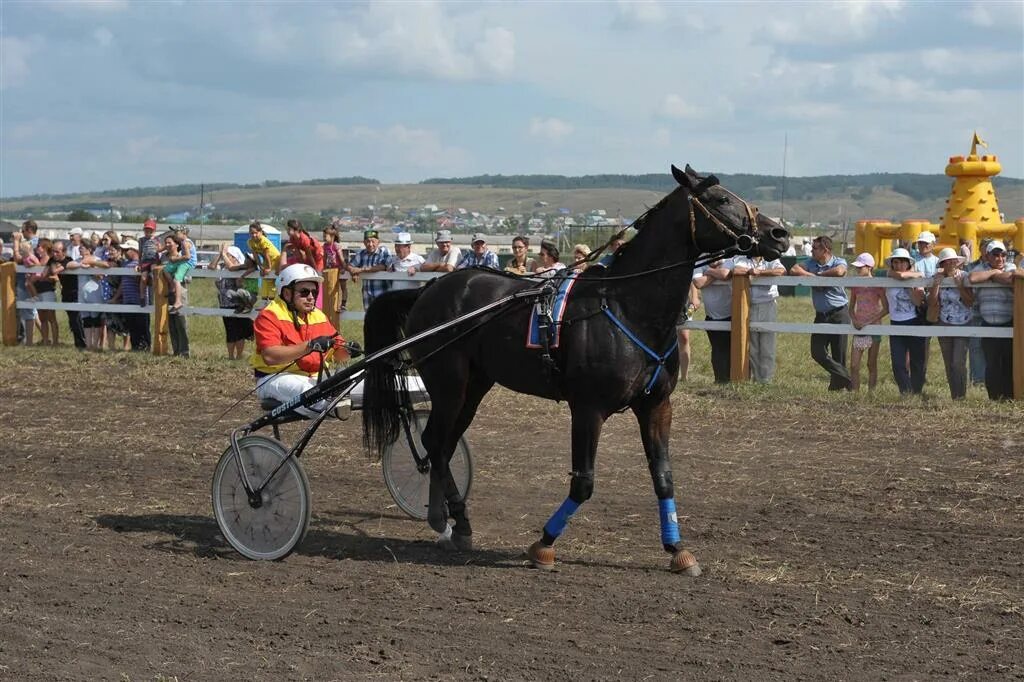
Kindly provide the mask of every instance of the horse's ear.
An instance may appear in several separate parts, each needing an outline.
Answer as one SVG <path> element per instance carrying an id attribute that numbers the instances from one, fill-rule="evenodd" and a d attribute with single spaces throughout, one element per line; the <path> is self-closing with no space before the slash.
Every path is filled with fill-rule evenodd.
<path id="1" fill-rule="evenodd" d="M 679 169 L 673 164 L 671 168 L 673 176 L 680 185 L 691 190 L 693 189 L 693 181 L 688 173 Z M 688 172 L 690 170 L 689 165 L 685 166 Z"/>
<path id="2" fill-rule="evenodd" d="M 694 194 L 699 195 L 703 194 L 709 188 L 719 184 L 719 179 L 713 174 L 707 177 L 699 183 L 699 184 L 694 190 Z"/>

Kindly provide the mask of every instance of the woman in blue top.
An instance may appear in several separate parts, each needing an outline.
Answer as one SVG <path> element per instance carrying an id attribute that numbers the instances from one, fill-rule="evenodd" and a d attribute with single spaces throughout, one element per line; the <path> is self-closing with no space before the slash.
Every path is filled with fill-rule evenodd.
<path id="1" fill-rule="evenodd" d="M 934 276 L 933 283 L 928 295 L 928 320 L 944 326 L 965 326 L 971 323 L 974 294 L 969 285 L 968 278 L 961 266 L 965 259 L 957 254 L 952 248 L 943 248 L 938 255 L 938 269 Z M 939 337 L 938 341 L 942 354 L 951 395 L 954 400 L 965 398 L 967 388 L 967 367 L 968 337 Z M 953 283 L 953 286 L 941 286 L 944 281 Z"/>

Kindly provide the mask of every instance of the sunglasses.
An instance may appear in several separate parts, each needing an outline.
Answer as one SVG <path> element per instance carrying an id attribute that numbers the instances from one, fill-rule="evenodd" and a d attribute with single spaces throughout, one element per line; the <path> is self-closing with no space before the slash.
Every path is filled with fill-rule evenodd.
<path id="1" fill-rule="evenodd" d="M 318 287 L 308 288 L 310 287 L 304 287 L 300 288 L 293 289 L 295 296 L 300 297 L 315 297 L 318 292 Z"/>

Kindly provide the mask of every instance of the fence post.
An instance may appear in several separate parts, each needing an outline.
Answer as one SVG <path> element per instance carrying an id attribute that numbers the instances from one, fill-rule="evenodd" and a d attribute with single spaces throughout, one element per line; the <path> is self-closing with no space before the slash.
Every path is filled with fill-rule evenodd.
<path id="1" fill-rule="evenodd" d="M 1012 343 L 1014 399 L 1019 400 L 1024 400 L 1024 278 L 1014 278 L 1013 315 L 1013 338 Z"/>
<path id="2" fill-rule="evenodd" d="M 17 318 L 15 281 L 16 275 L 16 265 L 13 261 L 0 264 L 0 308 L 3 324 L 3 346 L 17 346 L 18 316 Z"/>
<path id="3" fill-rule="evenodd" d="M 340 316 L 339 307 L 340 301 L 339 270 L 333 268 L 324 270 L 323 303 L 324 311 L 329 320 L 336 329 L 340 329 Z"/>
<path id="4" fill-rule="evenodd" d="M 157 355 L 169 355 L 168 285 L 163 275 L 163 266 L 158 266 L 151 269 L 152 283 L 151 290 L 154 309 L 152 343 L 152 354 Z"/>
<path id="5" fill-rule="evenodd" d="M 746 276 L 732 276 L 731 341 L 730 381 L 735 383 L 747 381 L 749 376 L 749 355 L 748 351 L 750 300 L 750 278 Z"/>

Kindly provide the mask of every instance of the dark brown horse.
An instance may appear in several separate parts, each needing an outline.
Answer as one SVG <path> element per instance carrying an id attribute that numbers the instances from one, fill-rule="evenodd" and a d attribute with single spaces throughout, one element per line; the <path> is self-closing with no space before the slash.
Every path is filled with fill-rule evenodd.
<path id="1" fill-rule="evenodd" d="M 676 329 L 698 254 L 740 249 L 775 259 L 788 245 L 788 233 L 710 177 L 671 167 L 679 186 L 633 224 L 637 232 L 606 267 L 589 268 L 578 277 L 562 322 L 558 347 L 551 350 L 552 363 L 543 359 L 544 350 L 524 347 L 532 300 L 511 304 L 488 316 L 426 339 L 411 348 L 410 356 L 431 397 L 432 411 L 422 439 L 431 463 L 428 522 L 445 543 L 468 549 L 472 532 L 465 503 L 449 473 L 448 462 L 460 437 L 470 424 L 484 395 L 497 383 L 515 391 L 567 402 L 571 410 L 572 474 L 568 497 L 545 525 L 540 540 L 528 549 L 533 565 L 547 569 L 555 563 L 553 545 L 575 510 L 593 494 L 595 454 L 603 425 L 610 415 L 628 408 L 635 413 L 660 509 L 662 545 L 672 554 L 671 569 L 699 575 L 699 564 L 679 539 L 668 447 L 672 415 L 670 397 L 677 380 Z M 367 313 L 365 325 L 367 351 L 371 353 L 406 336 L 430 329 L 511 294 L 536 287 L 539 281 L 480 269 L 452 272 L 421 289 L 395 292 L 379 297 Z M 367 370 L 364 425 L 369 444 L 380 451 L 397 436 L 399 404 L 386 397 L 401 389 L 401 369 L 390 363 L 376 363 Z"/>

